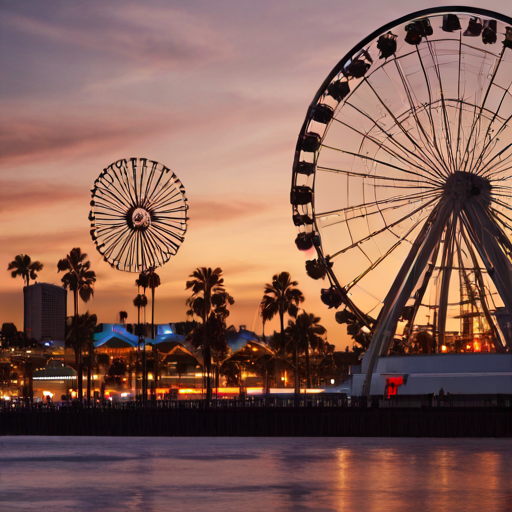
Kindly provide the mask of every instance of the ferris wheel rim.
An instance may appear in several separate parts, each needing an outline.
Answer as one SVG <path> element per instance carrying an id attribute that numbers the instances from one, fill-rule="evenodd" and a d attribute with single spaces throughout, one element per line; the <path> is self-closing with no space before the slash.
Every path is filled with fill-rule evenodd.
<path id="1" fill-rule="evenodd" d="M 97 250 L 111 267 L 124 272 L 138 273 L 161 267 L 176 255 L 183 242 L 188 226 L 188 202 L 182 182 L 170 168 L 155 160 L 139 157 L 118 159 L 102 170 L 91 191 L 90 233 Z M 145 174 L 149 162 L 152 170 Z M 130 161 L 133 168 L 127 169 Z"/>

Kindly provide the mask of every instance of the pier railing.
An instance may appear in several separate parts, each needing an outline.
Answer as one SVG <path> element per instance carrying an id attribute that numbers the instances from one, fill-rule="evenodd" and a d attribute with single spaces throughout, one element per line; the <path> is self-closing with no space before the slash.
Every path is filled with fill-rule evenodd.
<path id="1" fill-rule="evenodd" d="M 113 401 L 105 399 L 81 403 L 77 401 L 43 402 L 31 402 L 26 399 L 14 400 L 0 400 L 0 412 L 6 412 L 18 410 L 33 411 L 76 410 L 80 409 L 129 410 L 179 410 L 261 408 L 376 408 L 384 409 L 403 408 L 437 408 L 512 407 L 512 395 L 447 395 L 443 396 L 433 395 L 411 395 L 395 396 L 388 398 L 377 396 L 367 399 L 360 397 L 349 397 L 343 394 L 322 394 L 324 395 L 274 396 L 258 396 L 245 398 L 213 399 L 207 404 L 204 399 L 183 399 L 149 400 Z"/>

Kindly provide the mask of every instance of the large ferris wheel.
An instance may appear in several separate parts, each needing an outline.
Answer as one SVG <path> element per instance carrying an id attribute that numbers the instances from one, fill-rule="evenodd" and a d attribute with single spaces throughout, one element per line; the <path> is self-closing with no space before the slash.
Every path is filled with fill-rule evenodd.
<path id="1" fill-rule="evenodd" d="M 485 352 L 508 352 L 512 350 L 512 241 L 512 19 L 490 11 L 464 7 L 444 7 L 417 12 L 386 25 L 363 40 L 338 63 L 320 87 L 309 108 L 299 136 L 295 154 L 291 196 L 294 222 L 299 231 L 295 244 L 302 250 L 317 254 L 307 262 L 308 274 L 317 279 L 326 275 L 331 285 L 322 291 L 323 302 L 340 310 L 339 317 L 367 334 L 370 343 L 362 366 L 366 373 L 365 390 L 367 395 L 376 360 L 391 353 Z"/>

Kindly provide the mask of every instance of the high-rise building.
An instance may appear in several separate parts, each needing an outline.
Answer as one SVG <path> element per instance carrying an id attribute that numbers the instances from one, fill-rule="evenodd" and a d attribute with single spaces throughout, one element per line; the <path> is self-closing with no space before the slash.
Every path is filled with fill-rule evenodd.
<path id="1" fill-rule="evenodd" d="M 44 283 L 37 283 L 24 288 L 24 331 L 28 339 L 32 338 L 38 341 L 65 341 L 65 332 L 67 308 L 67 291 L 63 288 L 55 285 Z"/>

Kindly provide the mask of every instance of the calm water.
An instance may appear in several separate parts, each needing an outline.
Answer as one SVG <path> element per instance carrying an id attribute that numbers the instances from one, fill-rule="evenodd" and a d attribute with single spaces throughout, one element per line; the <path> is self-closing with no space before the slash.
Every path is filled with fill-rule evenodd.
<path id="1" fill-rule="evenodd" d="M 167 511 L 376 511 L 512 511 L 512 440 L 421 440 L 402 439 L 304 438 L 270 439 L 238 438 L 142 438 L 0 437 L 0 510 L 4 512 L 27 511 Z"/>

